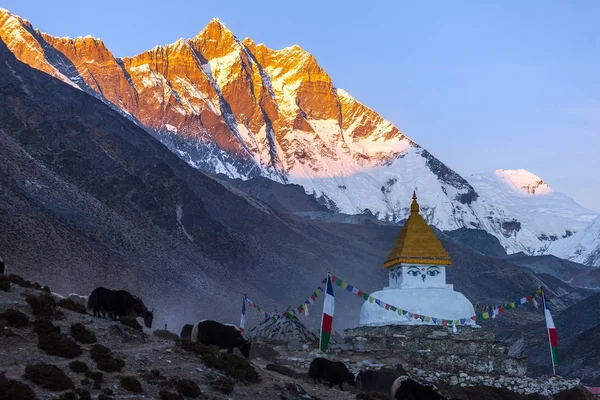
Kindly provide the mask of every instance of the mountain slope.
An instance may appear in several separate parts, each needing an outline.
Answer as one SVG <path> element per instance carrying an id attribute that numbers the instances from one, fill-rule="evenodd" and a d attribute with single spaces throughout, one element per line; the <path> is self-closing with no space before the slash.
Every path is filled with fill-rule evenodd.
<path id="1" fill-rule="evenodd" d="M 396 226 L 323 224 L 281 213 L 240 191 L 230 190 L 185 163 L 141 129 L 96 99 L 21 63 L 0 42 L 0 61 L 10 73 L 0 75 L 0 198 L 0 249 L 9 269 L 45 281 L 58 291 L 68 293 L 76 288 L 90 290 L 100 284 L 125 287 L 150 298 L 159 311 L 157 322 L 176 326 L 199 316 L 225 318 L 234 323 L 238 317 L 240 294 L 246 292 L 265 306 L 305 300 L 328 269 L 351 282 L 361 282 L 364 290 L 376 290 L 386 284 L 387 276 L 381 265 L 400 229 Z M 541 283 L 560 294 L 565 306 L 582 297 L 582 293 L 563 283 L 481 255 L 453 243 L 445 242 L 454 260 L 453 271 L 448 273 L 453 283 L 474 301 L 500 301 L 527 293 Z M 340 300 L 340 320 L 342 324 L 352 325 L 358 319 L 359 299 Z"/>
<path id="2" fill-rule="evenodd" d="M 330 199 L 330 208 L 351 214 L 369 210 L 383 219 L 400 220 L 408 213 L 408 200 L 414 188 L 423 194 L 420 198 L 430 220 L 444 230 L 478 223 L 468 205 L 478 197 L 467 182 L 405 136 L 390 123 L 340 89 L 334 88 L 331 79 L 311 55 L 297 46 L 275 51 L 247 39 L 240 42 L 219 20 L 213 20 L 197 36 L 165 46 L 158 46 L 137 56 L 120 59 L 115 58 L 100 40 L 88 37 L 75 39 L 59 38 L 33 31 L 29 24 L 6 11 L 2 11 L 1 38 L 21 61 L 71 83 L 117 107 L 140 123 L 189 163 L 208 172 L 243 178 L 261 175 L 283 182 L 299 183 L 308 191 Z M 36 57 L 29 57 L 23 49 L 32 46 L 41 48 Z M 52 58 L 50 52 L 61 56 Z"/>
<path id="3" fill-rule="evenodd" d="M 90 37 L 72 39 L 56 37 L 34 30 L 31 24 L 5 10 L 0 10 L 0 38 L 19 60 L 99 99 L 139 125 L 170 148 L 179 157 L 191 165 L 206 172 L 244 179 L 260 176 L 284 183 L 298 184 L 331 210 L 347 214 L 372 214 L 382 221 L 399 222 L 407 217 L 412 191 L 417 190 L 422 210 L 428 222 L 443 230 L 467 228 L 483 229 L 497 237 L 508 253 L 523 251 L 530 254 L 544 250 L 547 238 L 563 236 L 581 225 L 561 220 L 547 226 L 500 203 L 493 194 L 476 191 L 468 182 L 373 111 L 333 84 L 331 77 L 321 68 L 311 54 L 297 46 L 274 50 L 248 39 L 240 40 L 217 19 L 213 20 L 195 37 L 164 46 L 159 46 L 132 57 L 116 58 L 101 40 Z M 564 207 L 559 201 L 554 207 Z M 581 220 L 588 218 L 581 212 Z"/>
<path id="4" fill-rule="evenodd" d="M 594 274 L 596 269 L 600 273 L 600 269 L 587 266 L 551 255 L 532 256 L 528 256 L 522 253 L 517 253 L 503 258 L 513 264 L 530 268 L 539 273 L 549 274 L 573 285 L 583 287 L 595 287 L 600 288 L 600 274 Z"/>
<path id="5" fill-rule="evenodd" d="M 496 235 L 505 248 L 512 248 L 514 253 L 515 244 L 522 251 L 528 254 L 545 254 L 553 241 L 559 243 L 570 236 L 586 227 L 598 214 L 579 205 L 573 199 L 562 193 L 556 192 L 545 182 L 537 176 L 525 170 L 508 170 L 500 169 L 491 173 L 472 175 L 468 177 L 468 181 L 480 195 L 480 203 L 483 207 L 478 214 L 484 223 L 501 228 L 501 235 Z M 483 217 L 488 215 L 487 222 Z M 484 229 L 490 231 L 490 227 Z"/>
<path id="6" fill-rule="evenodd" d="M 597 293 L 577 303 L 560 313 L 550 304 L 559 340 L 559 365 L 556 372 L 563 376 L 580 378 L 589 385 L 596 386 L 600 384 L 600 348 L 597 344 L 600 337 L 600 293 Z M 540 322 L 531 326 L 525 333 L 529 346 L 527 351 L 528 361 L 530 366 L 529 370 L 533 373 L 547 374 L 551 368 L 549 355 L 547 335 L 545 338 L 546 327 L 544 322 Z"/>

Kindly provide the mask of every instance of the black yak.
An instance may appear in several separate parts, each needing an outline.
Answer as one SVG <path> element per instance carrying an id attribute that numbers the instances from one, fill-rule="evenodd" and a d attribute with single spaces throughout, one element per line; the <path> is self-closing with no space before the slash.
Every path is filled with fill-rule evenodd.
<path id="1" fill-rule="evenodd" d="M 407 376 L 399 376 L 393 384 L 391 390 L 392 398 L 399 400 L 444 400 L 444 396 L 441 395 L 436 387 L 432 385 L 420 383 Z"/>
<path id="2" fill-rule="evenodd" d="M 119 317 L 126 317 L 133 318 L 142 317 L 147 328 L 151 328 L 153 317 L 153 310 L 149 311 L 140 298 L 124 290 L 114 290 L 98 287 L 90 295 L 88 299 L 87 308 L 93 310 L 94 316 L 100 317 L 100 312 L 104 317 L 106 312 L 114 321 Z"/>
<path id="3" fill-rule="evenodd" d="M 317 381 L 320 383 L 322 379 L 329 382 L 329 387 L 331 388 L 335 385 L 339 385 L 341 391 L 342 390 L 344 381 L 350 385 L 354 385 L 354 373 L 349 372 L 345 364 L 339 361 L 333 362 L 324 358 L 315 358 L 310 365 L 308 374 L 316 385 Z"/>
<path id="4" fill-rule="evenodd" d="M 194 326 L 190 324 L 186 324 L 182 329 L 180 334 L 180 338 L 186 340 L 191 340 L 192 331 Z"/>
<path id="5" fill-rule="evenodd" d="M 395 381 L 401 374 L 398 370 L 387 368 L 383 368 L 379 370 L 361 370 L 356 377 L 356 385 L 359 390 L 365 392 L 375 392 L 387 394 Z"/>
<path id="6" fill-rule="evenodd" d="M 201 320 L 194 325 L 191 334 L 191 341 L 200 343 L 206 345 L 214 345 L 222 349 L 227 348 L 229 353 L 232 353 L 234 348 L 238 348 L 244 357 L 249 358 L 249 354 L 251 346 L 251 341 L 244 339 L 238 327 L 228 324 L 224 324 L 211 320 Z"/>

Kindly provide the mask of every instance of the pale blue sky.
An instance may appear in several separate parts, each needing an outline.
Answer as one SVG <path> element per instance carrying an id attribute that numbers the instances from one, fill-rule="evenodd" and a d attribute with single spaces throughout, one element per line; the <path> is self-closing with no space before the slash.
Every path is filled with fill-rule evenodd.
<path id="1" fill-rule="evenodd" d="M 584 206 L 600 211 L 600 27 L 600 1 L 509 0 L 505 1 L 372 1 L 351 3 L 347 1 L 179 1 L 62 1 L 0 0 L 0 6 L 31 21 L 34 26 L 53 35 L 74 37 L 90 34 L 103 40 L 116 56 L 131 56 L 159 44 L 171 43 L 181 37 L 188 38 L 199 32 L 212 17 L 219 17 L 240 39 L 248 36 L 275 49 L 297 44 L 313 54 L 321 65 L 331 76 L 335 84 L 397 125 L 401 130 L 459 173 L 465 175 L 497 169 L 525 168 L 547 180 L 551 186 L 572 196 Z"/>

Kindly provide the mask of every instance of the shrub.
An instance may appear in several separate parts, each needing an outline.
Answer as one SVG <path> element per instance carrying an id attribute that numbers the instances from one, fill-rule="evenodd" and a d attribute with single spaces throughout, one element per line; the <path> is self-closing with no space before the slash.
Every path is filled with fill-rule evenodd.
<path id="1" fill-rule="evenodd" d="M 143 392 L 143 390 L 141 384 L 138 379 L 132 376 L 125 376 L 120 379 L 120 383 L 123 388 L 128 391 L 134 393 L 139 393 Z"/>
<path id="2" fill-rule="evenodd" d="M 99 344 L 95 344 L 91 350 L 91 356 L 97 364 L 98 368 L 99 369 L 106 372 L 120 372 L 125 365 L 125 361 L 119 358 L 113 357 L 110 349 L 104 346 Z"/>
<path id="3" fill-rule="evenodd" d="M 55 332 L 43 334 L 38 334 L 38 348 L 39 348 L 48 354 L 65 358 L 74 358 L 82 354 L 81 348 L 73 339 Z"/>
<path id="4" fill-rule="evenodd" d="M 75 301 L 70 298 L 67 298 L 59 300 L 58 305 L 58 306 L 81 314 L 86 314 L 87 312 L 86 307 L 80 303 L 76 303 Z"/>
<path id="5" fill-rule="evenodd" d="M 255 369 L 246 358 L 229 353 L 219 353 L 219 357 L 224 362 L 225 366 L 222 370 L 229 376 L 235 379 L 245 382 L 256 382 L 260 381 L 259 375 Z"/>
<path id="6" fill-rule="evenodd" d="M 61 391 L 74 388 L 74 385 L 72 381 L 60 368 L 55 365 L 42 363 L 31 365 L 27 365 L 25 371 L 25 378 L 46 389 L 53 391 Z"/>
<path id="7" fill-rule="evenodd" d="M 33 324 L 34 326 L 34 332 L 38 334 L 38 335 L 43 334 L 55 333 L 59 334 L 60 332 L 60 327 L 53 325 L 51 321 L 45 319 L 41 319 L 39 320 L 35 320 Z"/>
<path id="8" fill-rule="evenodd" d="M 96 338 L 95 334 L 89 331 L 84 325 L 80 323 L 76 323 L 71 326 L 71 336 L 76 340 L 81 343 L 86 344 L 91 344 L 96 342 Z"/>
<path id="9" fill-rule="evenodd" d="M 176 382 L 176 390 L 181 394 L 187 397 L 196 398 L 200 396 L 201 392 L 200 388 L 194 381 L 187 379 L 181 379 Z"/>
<path id="10" fill-rule="evenodd" d="M 161 400 L 184 400 L 184 398 L 181 394 L 169 392 L 167 391 L 160 391 L 159 394 Z"/>
<path id="11" fill-rule="evenodd" d="M 166 382 L 166 378 L 162 375 L 160 371 L 156 369 L 155 369 L 149 372 L 145 372 L 141 375 L 144 380 L 148 383 L 152 385 L 155 385 Z"/>
<path id="12" fill-rule="evenodd" d="M 26 302 L 29 304 L 32 309 L 33 314 L 38 317 L 54 317 L 56 310 L 56 303 L 51 296 L 46 294 L 43 294 L 38 296 L 30 296 L 26 298 Z"/>
<path id="13" fill-rule="evenodd" d="M 75 392 L 71 391 L 64 393 L 56 399 L 59 400 L 78 400 L 78 396 Z"/>
<path id="14" fill-rule="evenodd" d="M 154 335 L 163 339 L 175 341 L 179 339 L 179 336 L 167 330 L 155 330 L 153 333 Z"/>
<path id="15" fill-rule="evenodd" d="M 0 313 L 0 319 L 6 320 L 8 326 L 19 327 L 25 327 L 29 325 L 29 318 L 23 313 L 17 310 L 11 309 L 7 309 L 4 313 Z"/>
<path id="16" fill-rule="evenodd" d="M 10 289 L 10 282 L 9 278 L 5 275 L 0 274 L 0 290 L 8 292 Z"/>
<path id="17" fill-rule="evenodd" d="M 15 274 L 11 274 L 7 276 L 9 280 L 16 285 L 27 288 L 31 288 L 34 286 L 31 282 L 26 280 L 20 276 L 19 276 Z"/>
<path id="18" fill-rule="evenodd" d="M 103 380 L 103 376 L 102 372 L 96 371 L 94 372 L 89 370 L 85 372 L 85 376 L 90 379 L 97 383 L 101 383 Z"/>
<path id="19" fill-rule="evenodd" d="M 27 384 L 14 380 L 7 379 L 4 373 L 0 373 L 0 398 L 8 399 L 13 400 L 36 400 L 35 392 Z"/>
<path id="20" fill-rule="evenodd" d="M 98 368 L 99 369 L 106 372 L 120 372 L 125 365 L 125 361 L 119 358 L 116 358 L 111 356 L 111 357 L 101 359 L 96 361 Z"/>
<path id="21" fill-rule="evenodd" d="M 76 389 L 75 391 L 71 391 L 63 393 L 62 395 L 57 398 L 57 400 L 91 400 L 91 395 L 89 391 L 85 389 Z"/>
<path id="22" fill-rule="evenodd" d="M 91 356 L 96 362 L 99 359 L 107 357 L 111 357 L 111 351 L 108 347 L 98 344 L 94 344 L 90 350 Z"/>
<path id="23" fill-rule="evenodd" d="M 201 344 L 197 342 L 193 342 L 184 340 L 177 340 L 178 345 L 187 351 L 200 355 L 205 365 L 210 368 L 221 370 L 227 375 L 235 379 L 246 382 L 256 382 L 260 381 L 259 375 L 255 369 L 246 358 L 243 358 L 231 353 L 221 353 L 207 346 Z"/>
<path id="24" fill-rule="evenodd" d="M 213 388 L 218 391 L 227 395 L 228 395 L 233 392 L 234 387 L 234 383 L 231 379 L 223 377 L 222 377 L 210 383 Z"/>
<path id="25" fill-rule="evenodd" d="M 385 400 L 389 399 L 389 395 L 385 395 L 381 393 L 375 392 L 361 392 L 356 395 L 356 399 L 359 400 Z"/>
<path id="26" fill-rule="evenodd" d="M 203 356 L 208 353 L 215 353 L 217 352 L 213 349 L 198 342 L 194 342 L 186 340 L 178 339 L 177 344 L 186 351 L 194 353 L 198 355 Z"/>
<path id="27" fill-rule="evenodd" d="M 91 400 L 91 395 L 89 391 L 85 389 L 77 389 L 76 391 L 79 396 L 79 400 Z"/>
<path id="28" fill-rule="evenodd" d="M 76 373 L 84 373 L 88 371 L 88 367 L 86 363 L 79 361 L 73 361 L 69 363 L 69 366 L 70 370 Z"/>

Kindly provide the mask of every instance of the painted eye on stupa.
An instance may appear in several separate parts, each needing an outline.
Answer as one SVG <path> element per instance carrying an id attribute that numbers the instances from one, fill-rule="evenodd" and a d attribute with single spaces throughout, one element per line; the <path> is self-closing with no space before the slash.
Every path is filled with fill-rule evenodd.
<path id="1" fill-rule="evenodd" d="M 418 268 L 414 267 L 411 267 L 407 272 L 407 274 L 412 276 L 415 277 L 421 274 Z"/>
<path id="2" fill-rule="evenodd" d="M 428 275 L 433 277 L 439 275 L 441 272 L 439 268 L 434 266 L 428 268 L 427 273 Z"/>

